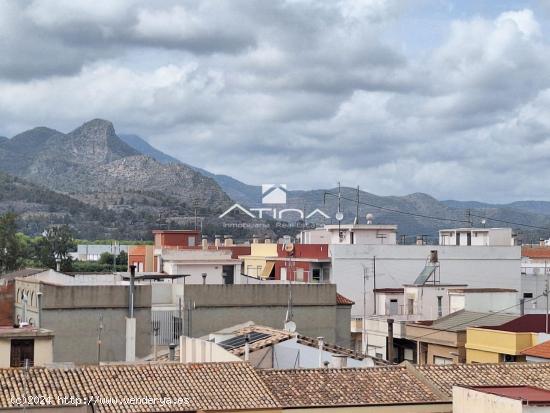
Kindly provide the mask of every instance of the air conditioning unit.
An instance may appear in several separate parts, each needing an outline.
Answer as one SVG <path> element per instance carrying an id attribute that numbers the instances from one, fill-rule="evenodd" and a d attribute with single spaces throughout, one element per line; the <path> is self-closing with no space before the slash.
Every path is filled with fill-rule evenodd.
<path id="1" fill-rule="evenodd" d="M 515 362 L 515 357 L 514 355 L 510 355 L 506 354 L 505 356 L 504 354 L 504 362 Z"/>

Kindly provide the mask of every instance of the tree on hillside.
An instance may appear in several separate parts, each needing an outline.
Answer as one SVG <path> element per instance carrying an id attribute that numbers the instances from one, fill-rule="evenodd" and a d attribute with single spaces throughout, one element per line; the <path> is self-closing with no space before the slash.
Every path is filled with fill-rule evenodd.
<path id="1" fill-rule="evenodd" d="M 76 245 L 71 229 L 66 225 L 61 226 L 55 226 L 47 229 L 37 243 L 37 256 L 41 263 L 47 267 L 55 269 L 57 265 L 57 259 L 59 259 L 62 272 L 63 271 L 70 271 L 72 267 L 72 260 L 68 252 L 75 249 Z"/>
<path id="2" fill-rule="evenodd" d="M 0 273 L 16 270 L 22 261 L 23 257 L 21 256 L 22 250 L 16 230 L 16 220 L 17 216 L 13 213 L 7 213 L 0 216 Z"/>

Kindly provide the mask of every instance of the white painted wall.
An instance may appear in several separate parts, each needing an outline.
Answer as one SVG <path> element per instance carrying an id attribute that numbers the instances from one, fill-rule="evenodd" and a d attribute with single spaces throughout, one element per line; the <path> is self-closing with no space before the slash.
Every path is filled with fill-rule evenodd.
<path id="1" fill-rule="evenodd" d="M 523 413 L 523 408 L 522 401 L 490 394 L 462 387 L 453 386 L 453 413 Z M 543 413 L 550 412 L 550 407 L 549 410 L 543 409 L 534 411 Z"/>
<path id="2" fill-rule="evenodd" d="M 331 282 L 337 284 L 338 292 L 356 302 L 352 310 L 352 315 L 362 315 L 363 289 L 363 276 L 365 267 L 369 276 L 367 283 L 367 313 L 372 314 L 374 310 L 372 291 L 374 287 L 373 268 L 373 257 L 376 257 L 376 288 L 396 288 L 413 282 L 425 266 L 431 250 L 437 249 L 440 263 L 441 284 L 466 284 L 470 287 L 497 287 L 521 290 L 520 263 L 521 247 L 470 247 L 411 245 L 330 245 L 330 252 L 332 259 L 332 273 Z"/>
<path id="3" fill-rule="evenodd" d="M 465 292 L 465 310 L 479 312 L 488 312 L 497 311 L 514 306 L 519 303 L 519 293 L 509 292 L 478 293 L 471 293 Z M 520 313 L 520 306 L 516 306 L 505 311 L 507 313 L 516 314 Z"/>
<path id="4" fill-rule="evenodd" d="M 319 368 L 319 349 L 297 343 L 296 337 L 282 342 L 274 345 L 273 364 L 273 368 L 285 369 L 302 368 Z M 347 367 L 373 367 L 374 363 L 371 359 L 357 360 L 347 357 Z M 332 353 L 328 351 L 322 351 L 322 360 L 330 362 L 329 366 L 332 367 Z"/>

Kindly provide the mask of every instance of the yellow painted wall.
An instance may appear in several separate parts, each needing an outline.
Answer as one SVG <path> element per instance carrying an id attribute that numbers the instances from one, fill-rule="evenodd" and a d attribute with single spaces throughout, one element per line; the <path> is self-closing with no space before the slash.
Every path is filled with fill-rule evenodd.
<path id="1" fill-rule="evenodd" d="M 273 243 L 269 244 L 259 244 L 251 244 L 251 254 L 248 256 L 239 256 L 244 262 L 244 273 L 253 276 L 260 275 L 262 271 L 266 264 L 266 257 L 277 257 L 277 244 Z M 251 266 L 252 270 L 248 271 Z"/>
<path id="2" fill-rule="evenodd" d="M 467 354 L 466 358 L 468 363 L 475 362 L 500 362 L 502 357 L 499 355 L 519 355 L 521 351 L 537 344 L 537 335 L 534 333 L 519 333 L 478 328 L 469 328 L 467 331 L 466 348 Z"/>
<path id="3" fill-rule="evenodd" d="M 37 366 L 47 364 L 51 364 L 53 361 L 53 337 L 34 337 L 34 364 Z M 4 339 L 0 339 L 0 368 L 9 368 L 11 360 L 11 338 L 6 338 Z M 23 336 L 22 339 L 26 339 Z"/>
<path id="4" fill-rule="evenodd" d="M 466 360 L 467 363 L 500 363 L 500 353 L 482 351 L 480 350 L 467 349 Z"/>
<path id="5" fill-rule="evenodd" d="M 34 344 L 34 362 L 35 366 L 38 366 L 46 364 L 51 364 L 53 361 L 53 341 L 52 337 L 36 337 Z"/>
<path id="6" fill-rule="evenodd" d="M 10 366 L 11 339 L 0 339 L 0 368 L 9 368 Z"/>

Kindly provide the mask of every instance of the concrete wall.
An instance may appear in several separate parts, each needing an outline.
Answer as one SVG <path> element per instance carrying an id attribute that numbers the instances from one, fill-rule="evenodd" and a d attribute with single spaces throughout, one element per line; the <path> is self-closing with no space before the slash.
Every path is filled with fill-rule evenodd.
<path id="1" fill-rule="evenodd" d="M 54 362 L 75 362 L 76 364 L 97 363 L 98 345 L 97 347 L 99 317 L 103 315 L 103 323 L 101 353 L 101 361 L 124 361 L 126 356 L 125 343 L 127 309 L 117 308 L 89 308 L 83 309 L 43 310 L 43 326 L 55 331 L 54 352 Z M 150 309 L 136 309 L 135 314 L 137 328 L 136 335 L 136 357 L 144 357 L 151 353 L 151 314 Z"/>
<path id="2" fill-rule="evenodd" d="M 297 331 L 304 335 L 315 337 L 324 336 L 327 343 L 332 343 L 348 347 L 351 338 L 349 310 L 343 308 L 337 310 L 336 299 L 336 286 L 328 284 L 284 285 L 264 285 L 250 284 L 248 285 L 186 285 L 185 290 L 184 332 L 187 332 L 190 319 L 191 336 L 200 337 L 231 326 L 249 321 L 279 329 L 283 328 L 286 316 L 290 289 L 292 289 L 293 319 L 297 325 Z M 189 315 L 188 305 L 193 308 Z"/>
<path id="3" fill-rule="evenodd" d="M 101 353 L 101 361 L 124 361 L 126 356 L 125 343 L 126 319 L 128 311 L 128 286 L 109 286 L 103 285 L 89 286 L 59 286 L 30 281 L 18 281 L 16 286 L 29 291 L 39 289 L 42 293 L 42 309 L 40 327 L 53 330 L 55 334 L 53 353 L 54 362 L 97 363 L 99 317 L 103 315 L 103 323 Z M 146 357 L 151 351 L 151 286 L 141 285 L 135 288 L 135 315 L 137 322 L 136 357 Z M 38 321 L 38 308 L 27 306 L 27 317 Z M 22 306 L 17 304 L 16 312 L 22 317 Z"/>
<path id="4" fill-rule="evenodd" d="M 466 284 L 470 287 L 497 287 L 521 290 L 520 267 L 521 247 L 486 247 L 430 246 L 404 245 L 330 245 L 333 262 L 331 282 L 335 283 L 340 293 L 356 302 L 351 314 L 362 315 L 363 276 L 365 268 L 369 276 L 367 288 L 368 315 L 373 313 L 373 296 L 374 280 L 373 257 L 376 257 L 376 288 L 394 288 L 413 283 L 424 267 L 431 250 L 437 250 L 439 254 L 441 283 L 450 284 Z"/>

